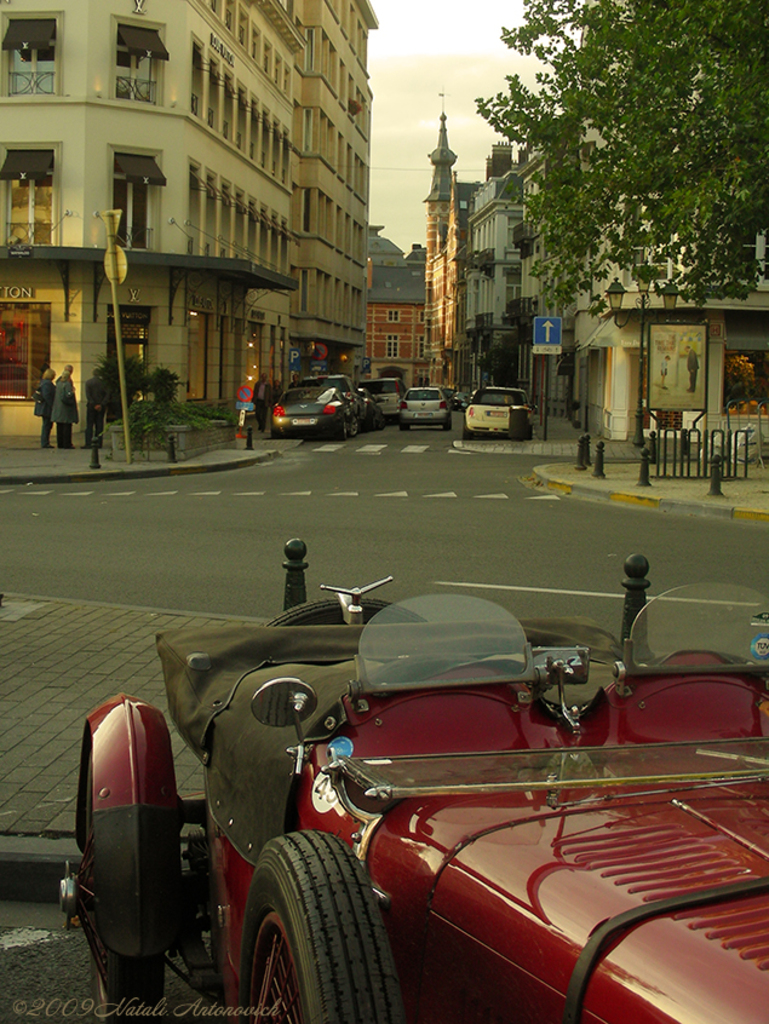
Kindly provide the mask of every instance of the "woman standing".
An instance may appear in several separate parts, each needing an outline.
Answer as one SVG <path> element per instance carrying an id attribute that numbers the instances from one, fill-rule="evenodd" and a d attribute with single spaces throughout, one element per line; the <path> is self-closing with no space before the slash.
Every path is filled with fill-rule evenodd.
<path id="1" fill-rule="evenodd" d="M 64 368 L 61 376 L 56 383 L 52 414 L 52 419 L 57 429 L 57 448 L 64 449 L 70 449 L 74 447 L 72 443 L 72 425 L 78 423 L 79 419 L 75 389 L 72 379 L 72 366 L 68 364 Z"/>
<path id="2" fill-rule="evenodd" d="M 40 398 L 35 404 L 34 415 L 42 417 L 41 440 L 41 448 L 52 448 L 50 437 L 52 426 L 52 412 L 55 394 L 55 386 L 53 382 L 56 372 L 50 367 L 43 372 L 39 388 Z"/>

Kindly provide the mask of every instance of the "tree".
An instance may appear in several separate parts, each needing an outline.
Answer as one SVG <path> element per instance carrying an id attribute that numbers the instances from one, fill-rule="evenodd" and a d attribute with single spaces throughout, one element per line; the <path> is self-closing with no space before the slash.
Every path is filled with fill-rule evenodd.
<path id="1" fill-rule="evenodd" d="M 755 255 L 755 236 L 769 226 L 769 121 L 765 88 L 769 66 L 769 0 L 742 4 L 733 0 L 527 0 L 523 26 L 502 32 L 509 48 L 542 61 L 535 89 L 528 88 L 517 74 L 507 77 L 508 91 L 478 102 L 479 111 L 502 135 L 527 147 L 538 160 L 525 214 L 540 230 L 544 254 L 533 267 L 546 293 L 564 303 L 586 292 L 594 311 L 604 308 L 603 293 L 615 267 L 637 267 L 652 280 L 672 262 L 674 278 L 684 298 L 701 304 L 709 297 L 745 298 L 755 286 L 761 269 Z"/>
<path id="2" fill-rule="evenodd" d="M 120 415 L 120 383 L 118 361 L 116 356 L 109 356 L 103 355 L 95 367 L 94 375 L 105 383 L 110 393 L 110 404 Z M 143 361 L 137 356 L 127 356 L 124 360 L 127 402 L 129 407 L 137 396 L 145 392 L 147 385 L 147 374 L 145 370 Z"/>

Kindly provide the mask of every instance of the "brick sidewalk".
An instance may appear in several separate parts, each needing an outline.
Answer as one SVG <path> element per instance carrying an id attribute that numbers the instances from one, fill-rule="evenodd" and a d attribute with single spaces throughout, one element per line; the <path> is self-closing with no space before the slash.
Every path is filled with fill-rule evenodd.
<path id="1" fill-rule="evenodd" d="M 186 626 L 207 626 L 245 620 L 53 600 L 5 598 L 0 613 L 0 835 L 73 835 L 75 803 L 83 725 L 87 712 L 118 692 L 127 692 L 167 710 L 160 662 L 155 649 L 155 632 Z M 202 788 L 202 768 L 171 727 L 179 791 L 185 794 Z"/>

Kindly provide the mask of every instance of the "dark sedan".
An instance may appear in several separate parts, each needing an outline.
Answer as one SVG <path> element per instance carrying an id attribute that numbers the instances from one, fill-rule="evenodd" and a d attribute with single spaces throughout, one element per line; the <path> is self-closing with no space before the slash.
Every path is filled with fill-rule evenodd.
<path id="1" fill-rule="evenodd" d="M 287 390 L 272 407 L 271 438 L 333 438 L 343 440 L 358 433 L 359 422 L 354 407 L 337 388 L 323 385 L 312 387 L 298 387 Z"/>

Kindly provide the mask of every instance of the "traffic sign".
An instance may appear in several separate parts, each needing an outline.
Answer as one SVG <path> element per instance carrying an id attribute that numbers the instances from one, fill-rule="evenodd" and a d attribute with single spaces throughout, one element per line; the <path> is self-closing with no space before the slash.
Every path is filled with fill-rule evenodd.
<path id="1" fill-rule="evenodd" d="M 241 403 L 251 403 L 253 396 L 253 389 L 249 384 L 245 384 L 240 386 L 237 392 L 237 401 Z"/>
<path id="2" fill-rule="evenodd" d="M 534 354 L 555 354 L 560 355 L 562 351 L 562 319 L 558 317 L 534 317 L 533 343 L 532 350 Z"/>

